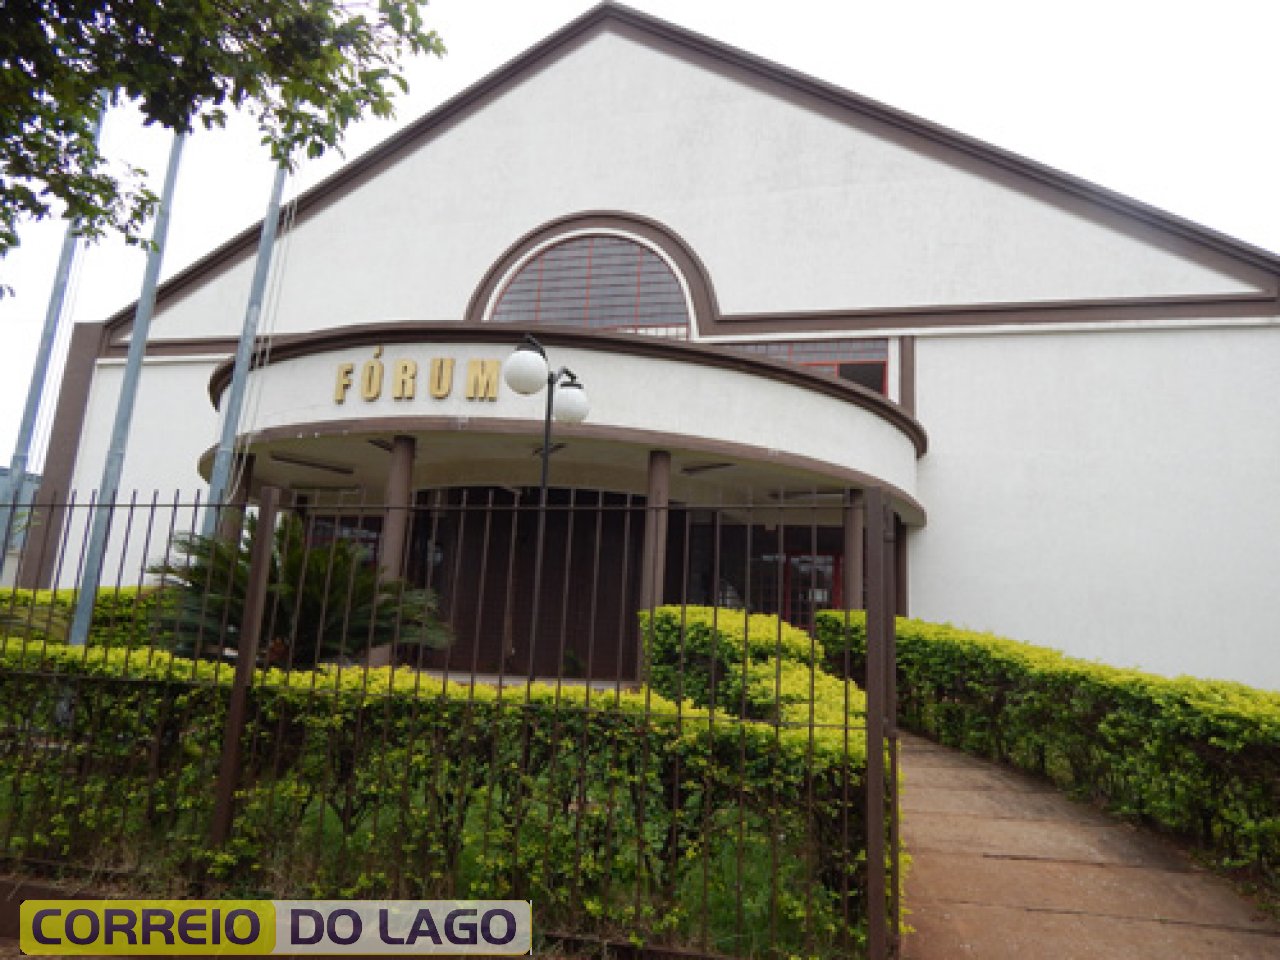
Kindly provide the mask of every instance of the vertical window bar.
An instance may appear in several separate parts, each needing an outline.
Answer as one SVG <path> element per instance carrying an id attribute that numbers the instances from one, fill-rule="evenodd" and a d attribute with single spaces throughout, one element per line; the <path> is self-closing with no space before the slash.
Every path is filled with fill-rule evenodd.
<path id="1" fill-rule="evenodd" d="M 542 288 L 545 268 L 546 254 L 545 251 L 537 257 L 538 268 L 537 281 L 534 303 L 534 315 L 533 324 L 541 324 Z"/>
<path id="2" fill-rule="evenodd" d="M 640 310 L 642 295 L 642 284 L 645 248 L 638 245 L 636 247 L 636 283 L 634 307 L 634 324 L 638 329 L 640 325 Z"/>
<path id="3" fill-rule="evenodd" d="M 583 285 L 584 302 L 583 309 L 583 326 L 591 327 L 590 309 L 591 305 L 591 286 L 594 246 L 595 236 L 587 238 L 585 275 Z"/>

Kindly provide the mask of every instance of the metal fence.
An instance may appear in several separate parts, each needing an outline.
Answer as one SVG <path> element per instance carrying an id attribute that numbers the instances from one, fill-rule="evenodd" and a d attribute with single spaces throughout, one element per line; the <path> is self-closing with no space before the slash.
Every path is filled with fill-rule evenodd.
<path id="1" fill-rule="evenodd" d="M 5 590 L 0 604 L 0 857 L 28 872 L 69 876 L 107 892 L 293 897 L 528 897 L 541 936 L 569 955 L 886 956 L 896 953 L 899 894 L 893 664 L 893 521 L 881 492 L 868 490 L 858 592 L 867 600 L 865 678 L 854 684 L 855 655 L 827 651 L 814 629 L 817 610 L 862 604 L 847 595 L 848 500 L 651 508 L 634 496 L 555 490 L 543 508 L 527 491 L 493 488 L 426 492 L 410 510 L 400 556 L 379 556 L 392 511 L 335 493 L 285 497 L 267 487 L 256 506 L 219 505 L 215 536 L 198 535 L 207 506 L 179 498 L 18 506 L 12 515 L 26 530 L 19 577 L 67 585 L 59 591 Z M 112 511 L 110 546 L 87 645 L 67 643 L 92 512 Z"/>

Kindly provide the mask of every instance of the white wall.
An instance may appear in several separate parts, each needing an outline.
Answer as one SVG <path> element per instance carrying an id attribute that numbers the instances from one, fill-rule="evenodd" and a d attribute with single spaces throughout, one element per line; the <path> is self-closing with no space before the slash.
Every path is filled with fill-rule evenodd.
<path id="1" fill-rule="evenodd" d="M 197 457 L 216 442 L 220 423 L 208 393 L 209 378 L 220 359 L 207 357 L 187 359 L 150 358 L 144 363 L 124 465 L 120 490 L 127 492 L 160 490 L 163 496 L 177 489 L 194 490 L 205 485 L 197 471 Z M 124 372 L 123 360 L 99 360 L 96 366 L 74 471 L 73 488 L 84 494 L 98 487 L 101 480 Z"/>
<path id="2" fill-rule="evenodd" d="M 1280 327 L 1235 329 L 921 338 L 917 344 L 918 415 L 930 434 L 930 452 L 920 463 L 918 487 L 930 521 L 911 541 L 912 615 L 995 632 L 1082 656 L 1163 673 L 1228 678 L 1280 690 L 1280 375 Z"/>
<path id="3" fill-rule="evenodd" d="M 488 267 L 521 235 L 555 218 L 584 210 L 618 209 L 656 218 L 685 238 L 708 268 L 725 312 L 833 310 L 900 306 L 1240 292 L 1271 281 L 1238 267 L 1211 269 L 1156 245 L 1152 231 L 1130 236 L 1013 187 L 1018 181 L 960 158 L 942 159 L 937 148 L 916 140 L 891 141 L 884 128 L 836 119 L 608 32 L 526 79 L 293 229 L 278 314 L 279 330 L 296 331 L 379 320 L 457 321 Z M 213 284 L 160 311 L 156 336 L 191 336 L 238 331 L 249 267 L 244 261 Z"/>
<path id="4" fill-rule="evenodd" d="M 148 534 L 144 512 L 136 513 L 133 527 L 127 531 L 128 549 L 121 557 L 129 515 L 123 508 L 113 524 L 103 575 L 103 584 L 136 583 L 142 567 L 164 555 L 171 520 L 177 532 L 195 528 L 190 507 L 198 492 L 202 497 L 208 487 L 197 471 L 198 456 L 216 443 L 220 422 L 207 393 L 208 380 L 217 361 L 210 358 L 178 361 L 154 358 L 145 362 L 122 473 L 118 503 L 127 504 L 135 495 L 138 506 L 180 503 L 187 506 L 172 517 L 172 510 L 158 510 Z M 123 361 L 100 360 L 96 366 L 73 477 L 75 503 L 87 504 L 101 482 L 123 376 Z M 78 508 L 67 527 L 66 556 L 58 577 L 60 586 L 74 586 L 77 557 L 88 529 L 86 511 Z"/>

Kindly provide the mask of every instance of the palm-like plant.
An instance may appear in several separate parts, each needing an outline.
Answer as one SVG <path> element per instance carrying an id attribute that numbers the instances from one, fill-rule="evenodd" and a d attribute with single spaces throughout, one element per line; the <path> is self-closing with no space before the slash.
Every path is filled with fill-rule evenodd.
<path id="1" fill-rule="evenodd" d="M 269 661 L 308 667 L 321 660 L 361 656 L 371 647 L 387 643 L 420 649 L 446 647 L 453 635 L 439 617 L 435 593 L 380 575 L 363 544 L 341 539 L 318 545 L 309 544 L 306 525 L 292 514 L 280 519 L 274 532 L 260 645 Z M 164 620 L 172 628 L 175 652 L 190 656 L 220 654 L 224 648 L 238 649 L 248 583 L 250 548 L 258 533 L 256 517 L 249 517 L 239 541 L 193 534 L 180 535 L 174 542 L 174 558 L 150 567 L 168 594 Z"/>

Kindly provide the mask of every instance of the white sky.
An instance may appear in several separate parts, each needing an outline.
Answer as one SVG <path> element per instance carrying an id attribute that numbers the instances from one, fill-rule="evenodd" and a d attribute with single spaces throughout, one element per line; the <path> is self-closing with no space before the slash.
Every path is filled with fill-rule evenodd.
<path id="1" fill-rule="evenodd" d="M 817 77 L 1124 193 L 1264 248 L 1280 252 L 1280 181 L 1274 166 L 1280 150 L 1280 124 L 1276 120 L 1276 38 L 1280 36 L 1280 0 L 1043 0 L 632 0 L 635 7 Z M 446 58 L 409 65 L 412 92 L 399 106 L 397 123 L 363 123 L 348 135 L 349 159 L 486 74 L 594 4 L 585 0 L 433 0 L 427 14 L 450 50 Z M 241 123 L 236 130 L 196 136 L 186 147 L 163 272 L 167 277 L 263 216 L 272 170 L 251 127 Z M 63 229 L 55 221 L 26 228 L 21 248 L 0 263 L 0 281 L 14 287 L 17 296 L 0 300 L 0 456 L 6 464 L 17 432 Z M 84 252 L 75 273 L 70 318 L 97 321 L 136 299 L 143 271 L 143 253 L 107 241 Z M 108 118 L 104 149 L 151 171 L 158 192 L 169 138 L 123 115 Z M 292 194 L 337 168 L 337 157 L 308 165 L 290 185 Z"/>

